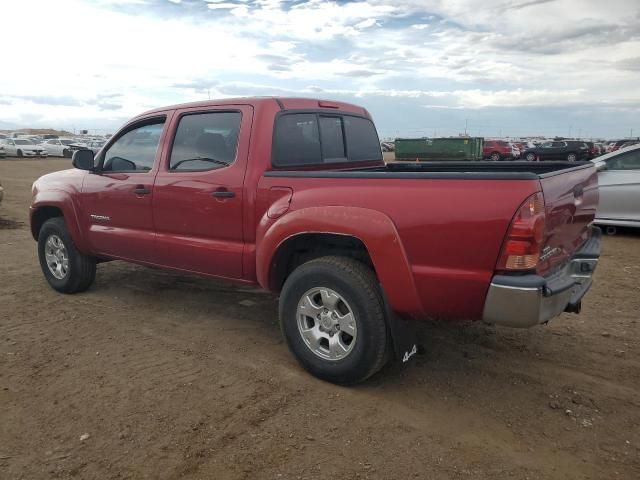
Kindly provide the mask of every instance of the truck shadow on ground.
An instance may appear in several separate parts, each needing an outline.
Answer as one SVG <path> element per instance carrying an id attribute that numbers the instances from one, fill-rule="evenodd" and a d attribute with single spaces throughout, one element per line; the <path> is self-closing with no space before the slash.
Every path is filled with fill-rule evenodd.
<path id="1" fill-rule="evenodd" d="M 267 349 L 261 353 L 269 357 L 277 356 L 276 362 L 288 353 L 281 336 L 279 327 L 276 296 L 249 286 L 241 286 L 195 276 L 116 262 L 100 265 L 96 285 L 89 291 L 101 296 L 117 297 L 121 301 L 143 308 L 146 304 L 181 322 L 197 322 L 206 331 L 209 324 L 211 329 L 228 330 L 224 340 L 242 346 L 244 332 L 252 330 L 253 339 Z M 501 329 L 476 322 L 454 323 L 443 321 L 424 321 L 418 327 L 418 342 L 425 351 L 404 365 L 398 360 L 393 361 L 367 384 L 379 386 L 392 385 L 409 379 L 425 381 L 438 372 L 449 375 L 466 377 L 471 369 L 496 370 L 496 365 L 512 365 L 529 360 L 534 362 L 540 354 L 536 346 L 540 344 L 539 337 L 548 334 L 543 326 L 528 330 Z M 273 351 L 273 345 L 278 345 L 278 352 Z M 509 377 L 514 374 L 509 366 Z"/>

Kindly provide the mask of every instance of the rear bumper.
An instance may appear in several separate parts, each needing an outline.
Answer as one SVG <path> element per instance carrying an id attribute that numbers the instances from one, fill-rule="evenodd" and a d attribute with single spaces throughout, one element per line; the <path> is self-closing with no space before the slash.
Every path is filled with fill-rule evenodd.
<path id="1" fill-rule="evenodd" d="M 522 328 L 544 323 L 566 311 L 579 313 L 582 298 L 591 286 L 593 273 L 597 265 L 601 250 L 601 229 L 593 227 L 591 237 L 562 269 L 549 276 L 545 277 L 533 274 L 521 276 L 494 275 L 486 298 L 482 320 L 487 323 Z"/>

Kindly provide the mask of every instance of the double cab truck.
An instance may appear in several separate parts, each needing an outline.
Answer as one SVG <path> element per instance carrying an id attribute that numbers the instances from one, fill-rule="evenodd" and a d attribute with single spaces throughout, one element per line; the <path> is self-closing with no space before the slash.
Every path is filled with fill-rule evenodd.
<path id="1" fill-rule="evenodd" d="M 74 152 L 72 169 L 45 175 L 33 184 L 30 231 L 37 242 L 40 265 L 48 284 L 61 293 L 76 293 L 88 289 L 94 281 L 97 264 L 114 259 L 257 285 L 278 295 L 280 324 L 287 344 L 302 366 L 319 378 L 342 384 L 359 383 L 378 371 L 391 357 L 407 359 L 416 349 L 406 348 L 409 328 L 419 319 L 480 320 L 491 324 L 525 328 L 544 323 L 564 312 L 579 312 L 600 253 L 600 230 L 592 225 L 598 201 L 597 174 L 591 162 L 497 162 L 384 163 L 378 135 L 367 109 L 347 103 L 295 98 L 241 98 L 171 106 L 146 112 L 127 123 L 97 154 L 87 149 Z"/>

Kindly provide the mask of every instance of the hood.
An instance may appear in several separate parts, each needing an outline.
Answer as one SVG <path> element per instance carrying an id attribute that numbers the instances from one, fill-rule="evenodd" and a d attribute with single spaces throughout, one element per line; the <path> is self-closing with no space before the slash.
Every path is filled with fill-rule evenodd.
<path id="1" fill-rule="evenodd" d="M 45 150 L 47 149 L 43 146 L 39 145 L 15 145 L 15 148 L 18 149 L 25 151 L 31 151 L 36 150 L 40 151 Z"/>

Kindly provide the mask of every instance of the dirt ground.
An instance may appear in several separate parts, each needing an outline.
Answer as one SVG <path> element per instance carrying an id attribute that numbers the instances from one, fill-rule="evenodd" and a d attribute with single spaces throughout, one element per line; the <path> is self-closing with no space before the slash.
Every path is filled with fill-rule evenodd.
<path id="1" fill-rule="evenodd" d="M 319 381 L 304 372 L 288 352 L 277 327 L 277 302 L 273 296 L 247 288 L 115 262 L 99 265 L 96 284 L 85 294 L 66 296 L 54 292 L 43 280 L 27 224 L 31 182 L 43 173 L 69 167 L 70 160 L 0 160 L 0 181 L 6 189 L 0 213 L 0 335 L 0 479 L 80 478 L 85 479 L 313 479 L 317 478 L 372 479 L 640 479 L 640 234 L 629 232 L 605 239 L 604 255 L 580 316 L 565 314 L 550 325 L 523 331 L 475 325 L 426 324 L 420 329 L 426 353 L 405 368 L 390 366 L 362 386 L 347 389 Z"/>

